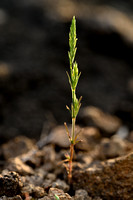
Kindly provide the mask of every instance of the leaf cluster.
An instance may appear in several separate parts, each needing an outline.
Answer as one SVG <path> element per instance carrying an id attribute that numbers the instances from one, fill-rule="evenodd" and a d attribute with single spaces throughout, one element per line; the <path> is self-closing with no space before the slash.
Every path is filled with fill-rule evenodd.
<path id="1" fill-rule="evenodd" d="M 70 28 L 69 39 L 69 43 L 70 51 L 68 53 L 69 60 L 70 66 L 70 76 L 68 72 L 67 73 L 68 77 L 72 92 L 72 98 L 71 111 L 68 107 L 66 107 L 70 110 L 72 118 L 76 118 L 77 115 L 79 111 L 81 105 L 80 101 L 81 103 L 81 96 L 79 100 L 77 99 L 76 94 L 76 89 L 80 75 L 82 74 L 80 72 L 79 74 L 78 66 L 77 62 L 75 60 L 76 50 L 77 52 L 76 44 L 77 40 L 76 35 L 76 22 L 75 15 L 72 20 L 72 22 Z"/>

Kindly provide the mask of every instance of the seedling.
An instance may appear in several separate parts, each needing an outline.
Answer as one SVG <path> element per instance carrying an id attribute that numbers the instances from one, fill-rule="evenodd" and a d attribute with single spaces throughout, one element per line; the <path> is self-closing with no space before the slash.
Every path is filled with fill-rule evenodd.
<path id="1" fill-rule="evenodd" d="M 76 20 L 74 15 L 70 28 L 69 37 L 69 45 L 70 49 L 68 53 L 70 68 L 70 74 L 67 72 L 68 79 L 70 84 L 72 95 L 72 100 L 71 107 L 70 109 L 67 105 L 66 107 L 70 112 L 72 120 L 72 126 L 71 133 L 70 133 L 66 123 L 64 123 L 66 130 L 70 143 L 70 154 L 67 154 L 65 155 L 66 159 L 64 160 L 64 164 L 66 168 L 68 175 L 68 182 L 71 183 L 72 175 L 72 163 L 73 159 L 74 149 L 75 144 L 79 142 L 81 140 L 78 140 L 78 136 L 80 132 L 76 133 L 75 132 L 75 125 L 77 116 L 81 105 L 81 101 L 82 97 L 79 98 L 79 100 L 76 96 L 76 89 L 80 75 L 82 74 L 80 73 L 79 73 L 77 61 L 76 63 L 75 58 L 76 52 L 77 50 L 76 45 L 77 41 L 76 34 Z"/>

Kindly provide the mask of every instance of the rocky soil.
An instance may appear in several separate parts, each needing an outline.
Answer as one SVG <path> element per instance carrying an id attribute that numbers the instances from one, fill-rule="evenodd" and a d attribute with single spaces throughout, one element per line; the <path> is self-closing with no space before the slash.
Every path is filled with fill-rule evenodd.
<path id="1" fill-rule="evenodd" d="M 69 142 L 64 126 L 57 126 L 50 131 L 47 135 L 43 135 L 38 141 L 22 136 L 18 136 L 4 144 L 1 145 L 0 158 L 1 158 L 0 167 L 1 174 L 0 175 L 0 199 L 3 200 L 35 199 L 44 200 L 56 199 L 55 194 L 61 200 L 66 200 L 70 199 L 77 200 L 83 200 L 118 199 L 129 200 L 133 199 L 133 134 L 121 125 L 120 119 L 115 116 L 112 116 L 94 107 L 88 107 L 84 109 L 81 117 L 83 121 L 88 119 L 93 122 L 93 126 L 87 126 L 82 129 L 82 133 L 79 137 L 84 140 L 76 145 L 73 164 L 73 176 L 71 184 L 68 183 L 66 170 L 62 163 L 65 158 L 65 153 L 69 151 Z M 77 126 L 76 131 L 82 128 Z M 92 118 L 95 113 L 95 120 Z"/>
<path id="2" fill-rule="evenodd" d="M 70 199 L 77 200 L 110 200 L 114 199 L 127 200 L 133 200 L 133 104 L 133 5 L 132 1 L 116 0 L 118 1 L 94 0 L 80 0 L 0 0 L 0 200 L 19 200 L 26 199 L 47 200 L 59 198 L 61 200 L 66 200 Z M 77 121 L 77 131 L 82 128 L 82 134 L 79 136 L 83 141 L 77 144 L 75 150 L 73 166 L 73 177 L 71 185 L 68 184 L 66 171 L 61 162 L 64 158 L 64 154 L 69 151 L 69 142 L 63 125 L 63 121 L 70 122 L 70 117 L 65 108 L 65 105 L 70 105 L 71 94 L 67 78 L 65 71 L 69 70 L 67 54 L 68 48 L 68 35 L 70 22 L 74 14 L 77 20 L 77 31 L 78 43 L 77 60 L 79 68 L 82 73 L 78 87 L 78 94 L 83 96 L 82 106 Z"/>
<path id="3" fill-rule="evenodd" d="M 132 57 L 133 53 L 133 40 L 132 5 L 131 1 L 128 3 L 121 1 L 93 1 L 61 0 L 0 0 L 0 33 L 1 37 L 0 42 L 0 141 L 1 143 L 12 137 L 23 134 L 30 137 L 39 138 L 43 128 L 49 129 L 47 124 L 54 125 L 61 124 L 65 121 L 70 121 L 69 113 L 66 112 L 65 105 L 70 105 L 71 94 L 66 74 L 66 71 L 69 70 L 67 53 L 68 49 L 68 35 L 70 22 L 73 15 L 76 15 L 77 21 L 77 32 L 78 42 L 77 61 L 82 74 L 78 88 L 78 94 L 83 96 L 82 107 L 90 105 L 98 107 L 105 111 L 116 115 L 121 118 L 123 123 L 132 129 L 133 95 L 133 61 Z"/>

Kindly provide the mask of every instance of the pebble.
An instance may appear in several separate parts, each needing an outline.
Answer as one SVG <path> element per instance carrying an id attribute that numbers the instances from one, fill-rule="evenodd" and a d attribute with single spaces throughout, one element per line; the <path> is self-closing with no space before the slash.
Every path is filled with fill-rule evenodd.
<path id="1" fill-rule="evenodd" d="M 88 195 L 87 191 L 83 189 L 80 189 L 75 191 L 75 195 L 74 200 L 92 200 L 92 198 L 88 196 Z"/>
<path id="2" fill-rule="evenodd" d="M 110 139 L 108 138 L 106 138 L 102 139 L 100 146 L 99 153 L 100 157 L 104 159 L 106 158 L 110 158 L 117 157 L 123 155 L 124 155 L 126 147 L 126 146 L 123 140 L 119 138 L 114 138 L 114 137 Z"/>
<path id="3" fill-rule="evenodd" d="M 24 186 L 21 191 L 21 192 L 24 197 L 26 193 L 27 194 L 33 196 L 35 198 L 40 198 L 46 195 L 46 192 L 43 190 L 45 189 L 39 186 L 35 186 L 32 184 L 28 184 Z"/>
<path id="4" fill-rule="evenodd" d="M 127 138 L 129 134 L 129 130 L 127 126 L 121 126 L 118 130 L 115 135 L 120 138 L 123 139 Z"/>
<path id="5" fill-rule="evenodd" d="M 17 158 L 10 159 L 8 164 L 7 167 L 8 170 L 15 171 L 19 173 L 21 175 L 25 175 L 29 174 L 30 175 L 34 174 L 34 170 L 29 166 L 23 163 L 20 158 L 16 157 Z"/>
<path id="6" fill-rule="evenodd" d="M 20 156 L 20 159 L 26 164 L 34 168 L 39 167 L 42 161 L 43 156 L 41 150 L 40 152 L 37 148 L 33 148 L 35 149 L 32 149 L 26 153 Z"/>
<path id="7" fill-rule="evenodd" d="M 99 142 L 101 137 L 100 133 L 98 129 L 94 127 L 85 127 L 85 129 L 84 127 L 82 131 L 81 129 L 81 132 L 78 137 L 78 140 L 81 140 L 81 142 L 77 143 L 75 148 L 79 150 L 90 151 L 93 149 L 94 149 L 95 145 Z"/>
<path id="8" fill-rule="evenodd" d="M 5 159 L 13 158 L 19 155 L 26 153 L 35 147 L 35 146 L 32 140 L 24 136 L 19 136 L 15 138 L 4 144 L 3 144 L 1 148 L 2 148 L 3 155 Z"/>
<path id="9" fill-rule="evenodd" d="M 52 187 L 55 188 L 61 189 L 65 192 L 68 192 L 70 188 L 71 187 L 67 184 L 66 183 L 65 181 L 58 179 L 56 181 L 52 183 Z"/>
<path id="10" fill-rule="evenodd" d="M 52 181 L 49 179 L 45 179 L 44 184 L 43 182 L 43 186 L 44 190 L 48 190 L 52 185 Z"/>
<path id="11" fill-rule="evenodd" d="M 117 117 L 104 112 L 98 108 L 92 106 L 88 106 L 88 107 L 83 108 L 80 113 L 80 117 L 86 122 L 86 124 L 90 125 L 90 123 L 93 125 L 97 126 L 99 128 L 109 134 L 114 133 L 118 130 L 121 125 L 121 120 Z"/>
<path id="12" fill-rule="evenodd" d="M 34 188 L 33 195 L 34 198 L 39 198 L 43 197 L 46 193 L 42 187 L 37 186 Z"/>
<path id="13" fill-rule="evenodd" d="M 67 133 L 66 132 L 65 127 L 63 126 L 58 126 L 53 129 L 51 131 L 44 139 L 44 145 L 52 143 L 53 144 L 55 144 L 63 148 L 68 148 L 70 144 Z M 70 130 L 70 127 L 69 128 Z"/>
<path id="14" fill-rule="evenodd" d="M 64 191 L 60 189 L 54 188 L 50 188 L 49 193 L 50 198 L 51 197 L 55 197 L 55 193 L 59 198 L 61 200 L 71 200 L 72 198 L 68 193 L 64 193 Z"/>
<path id="15" fill-rule="evenodd" d="M 46 178 L 52 180 L 50 181 L 55 181 L 56 179 L 56 175 L 52 173 L 48 173 L 46 177 Z"/>
<path id="16" fill-rule="evenodd" d="M 33 192 L 35 187 L 34 185 L 29 183 L 30 184 L 26 184 L 22 189 L 21 192 L 24 196 L 27 192 L 30 196 Z"/>
<path id="17" fill-rule="evenodd" d="M 10 172 L 9 172 L 6 174 L 2 176 L 1 174 L 0 177 L 0 196 L 4 196 L 5 195 L 11 197 L 16 195 L 19 194 L 23 185 L 23 182 L 22 184 L 21 178 L 18 173 L 12 171 Z"/>

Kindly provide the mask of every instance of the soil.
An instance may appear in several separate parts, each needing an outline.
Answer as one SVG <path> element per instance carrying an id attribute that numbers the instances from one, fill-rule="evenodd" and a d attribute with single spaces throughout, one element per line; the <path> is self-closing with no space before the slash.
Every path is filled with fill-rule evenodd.
<path id="1" fill-rule="evenodd" d="M 0 0 L 0 75 L 0 200 L 16 200 L 27 199 L 52 200 L 56 199 L 55 194 L 62 200 L 68 199 L 79 200 L 87 200 L 114 199 L 133 200 L 133 195 L 133 93 L 133 32 L 132 11 L 133 5 L 131 1 L 127 3 L 121 0 L 117 1 L 94 1 L 60 0 Z M 82 105 L 77 121 L 77 131 L 81 129 L 83 133 L 79 136 L 82 141 L 76 145 L 75 150 L 73 164 L 73 176 L 71 184 L 68 183 L 66 170 L 62 163 L 65 153 L 69 151 L 69 141 L 63 125 L 64 121 L 69 123 L 71 119 L 64 106 L 69 105 L 71 97 L 69 85 L 65 71 L 69 70 L 67 54 L 68 48 L 68 35 L 71 19 L 74 14 L 77 20 L 78 49 L 76 59 L 79 65 L 79 68 L 82 73 L 78 87 L 77 94 L 83 96 Z M 72 126 L 68 124 L 70 130 Z"/>
<path id="2" fill-rule="evenodd" d="M 87 126 L 82 129 L 82 133 L 78 138 L 83 140 L 75 146 L 75 150 L 73 162 L 73 174 L 71 184 L 69 183 L 65 166 L 63 164 L 66 152 L 69 152 L 69 148 L 70 144 L 64 126 L 57 126 L 51 130 L 48 134 L 43 135 L 39 141 L 34 140 L 23 136 L 18 136 L 4 144 L 1 145 L 0 158 L 1 158 L 0 169 L 1 173 L 0 178 L 0 195 L 2 200 L 7 199 L 37 199 L 41 200 L 46 199 L 50 199 L 54 200 L 56 194 L 61 200 L 70 199 L 76 200 L 111 199 L 133 199 L 133 192 L 133 136 L 132 132 L 129 132 L 126 128 L 121 126 L 121 121 L 116 116 L 112 116 L 94 107 L 87 107 L 82 114 L 82 118 L 86 121 L 88 116 L 95 126 Z M 77 133 L 82 128 L 77 126 L 76 131 Z M 92 114 L 95 114 L 95 120 L 93 119 Z M 72 129 L 70 125 L 68 129 Z"/>

